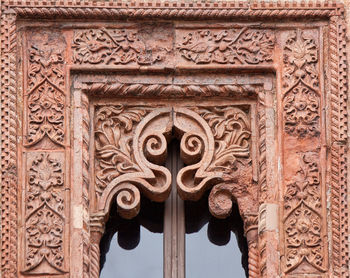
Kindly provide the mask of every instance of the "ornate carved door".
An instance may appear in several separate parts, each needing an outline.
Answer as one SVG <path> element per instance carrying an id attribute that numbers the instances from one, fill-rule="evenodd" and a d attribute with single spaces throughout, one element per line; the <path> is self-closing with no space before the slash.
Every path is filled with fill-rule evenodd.
<path id="1" fill-rule="evenodd" d="M 167 2 L 67 1 L 57 2 L 2 1 L 1 50 L 2 132 L 1 277 L 53 276 L 60 277 L 99 277 L 99 244 L 112 202 L 117 201 L 120 216 L 131 218 L 138 214 L 140 194 L 154 201 L 163 202 L 169 197 L 172 175 L 163 165 L 166 158 L 167 142 L 174 136 L 180 140 L 181 157 L 186 165 L 177 174 L 177 193 L 184 199 L 196 200 L 210 190 L 209 203 L 211 213 L 217 217 L 227 217 L 233 202 L 237 202 L 245 225 L 245 232 L 249 245 L 249 277 L 349 277 L 347 169 L 347 79 L 344 10 L 341 5 L 313 3 L 215 2 Z"/>

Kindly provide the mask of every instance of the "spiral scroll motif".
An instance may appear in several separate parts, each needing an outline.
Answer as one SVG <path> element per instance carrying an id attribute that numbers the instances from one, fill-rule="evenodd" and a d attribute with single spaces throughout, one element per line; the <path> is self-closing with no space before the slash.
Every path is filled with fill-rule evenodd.
<path id="1" fill-rule="evenodd" d="M 140 193 L 136 186 L 135 186 L 130 183 L 123 183 L 125 184 L 121 184 L 118 186 L 119 192 L 117 195 L 116 200 L 118 208 L 119 213 L 123 218 L 130 219 L 134 217 L 138 214 L 140 207 Z"/>
<path id="2" fill-rule="evenodd" d="M 153 134 L 145 136 L 141 141 L 143 142 L 143 151 L 145 155 L 146 158 L 150 161 L 154 163 L 160 163 L 164 162 L 165 159 L 167 154 L 167 142 L 165 137 L 161 134 L 154 134 L 153 132 Z"/>
<path id="3" fill-rule="evenodd" d="M 191 164 L 199 162 L 203 154 L 204 149 L 204 145 L 203 138 L 200 137 L 200 135 L 192 133 L 188 133 L 184 134 L 181 140 L 180 150 L 181 152 L 181 157 L 186 164 Z"/>

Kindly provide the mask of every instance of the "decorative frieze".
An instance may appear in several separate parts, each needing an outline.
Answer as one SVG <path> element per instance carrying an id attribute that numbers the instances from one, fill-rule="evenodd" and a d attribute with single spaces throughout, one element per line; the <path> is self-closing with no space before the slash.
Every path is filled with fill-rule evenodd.
<path id="1" fill-rule="evenodd" d="M 157 64 L 165 58 L 171 50 L 171 41 L 166 41 L 167 34 L 154 34 L 149 30 L 145 30 L 145 25 L 138 29 L 108 29 L 104 28 L 98 29 L 92 29 L 75 31 L 72 48 L 73 48 L 73 62 L 77 64 L 104 65 L 124 65 L 128 64 L 149 65 Z M 153 34 L 154 37 L 150 38 Z M 156 31 L 159 31 L 162 27 Z"/>
<path id="2" fill-rule="evenodd" d="M 273 58 L 273 53 L 275 42 L 275 36 L 273 30 L 267 30 L 251 29 L 247 27 L 242 28 L 218 30 L 204 29 L 189 31 L 183 31 L 178 33 L 181 35 L 176 47 L 179 54 L 182 58 L 196 64 L 208 64 L 212 63 L 221 64 L 234 64 L 241 65 L 248 64 L 255 65 L 263 63 L 271 63 Z"/>

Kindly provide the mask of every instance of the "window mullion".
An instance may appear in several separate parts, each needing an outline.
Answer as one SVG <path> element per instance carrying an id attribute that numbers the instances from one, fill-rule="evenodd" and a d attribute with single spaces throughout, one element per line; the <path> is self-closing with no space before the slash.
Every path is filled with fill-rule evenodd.
<path id="1" fill-rule="evenodd" d="M 176 177 L 178 172 L 183 166 L 179 153 L 179 146 L 173 142 L 169 145 L 168 152 L 168 158 L 166 165 L 172 173 L 172 189 L 169 197 L 165 204 L 164 223 L 164 278 L 184 278 L 185 274 L 185 239 L 184 204 L 183 200 L 178 196 L 176 186 Z"/>

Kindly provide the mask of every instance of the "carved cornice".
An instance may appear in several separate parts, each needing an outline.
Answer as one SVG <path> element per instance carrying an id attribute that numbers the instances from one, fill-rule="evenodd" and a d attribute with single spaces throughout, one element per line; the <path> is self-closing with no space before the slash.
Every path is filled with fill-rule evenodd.
<path id="1" fill-rule="evenodd" d="M 210 97 L 217 96 L 226 97 L 254 97 L 261 89 L 261 85 L 194 85 L 184 85 L 162 84 L 147 84 L 135 83 L 131 84 L 119 83 L 84 83 L 81 90 L 88 95 L 99 96 L 132 96 L 155 97 L 162 97 L 160 96 L 169 97 Z"/>
<path id="2" fill-rule="evenodd" d="M 270 2 L 266 3 L 261 1 L 251 2 L 233 2 L 229 1 L 209 2 L 204 3 L 198 2 L 193 3 L 185 1 L 176 1 L 172 2 L 156 1 L 145 2 L 137 1 L 130 2 L 120 1 L 107 2 L 101 1 L 96 1 L 95 5 L 79 5 L 66 1 L 60 1 L 54 6 L 40 4 L 33 1 L 29 7 L 26 1 L 23 0 L 19 1 L 12 1 L 10 6 L 21 18 L 73 18 L 110 19 L 143 18 L 176 19 L 210 19 L 253 18 L 257 19 L 270 18 L 295 18 L 314 17 L 321 18 L 339 14 L 343 12 L 343 5 L 329 2 L 316 3 L 312 1 L 305 3 L 294 2 L 292 3 Z"/>

